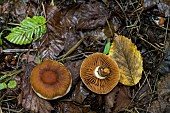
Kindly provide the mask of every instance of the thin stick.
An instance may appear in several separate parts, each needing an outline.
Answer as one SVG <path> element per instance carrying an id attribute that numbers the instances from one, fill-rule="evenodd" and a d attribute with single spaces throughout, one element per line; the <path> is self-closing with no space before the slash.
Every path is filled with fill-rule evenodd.
<path id="1" fill-rule="evenodd" d="M 139 38 L 146 42 L 156 49 L 162 52 L 162 53 L 166 53 L 165 52 L 152 44 L 143 38 L 143 36 L 139 34 L 136 35 L 140 37 Z"/>
<path id="2" fill-rule="evenodd" d="M 12 112 L 19 113 L 24 109 L 22 107 L 22 109 L 18 111 L 11 109 L 3 107 L 2 108 L 3 110 L 7 110 Z"/>
<path id="3" fill-rule="evenodd" d="M 42 1 L 42 6 L 45 18 L 47 17 L 46 14 L 44 4 Z"/>
<path id="4" fill-rule="evenodd" d="M 1 53 L 3 53 L 1 52 L 5 53 L 18 52 L 22 52 L 33 51 L 37 51 L 33 49 L 7 49 L 5 50 L 1 50 L 0 54 Z"/>
<path id="5" fill-rule="evenodd" d="M 84 39 L 88 37 L 89 36 L 86 36 L 84 37 L 75 44 L 66 54 L 64 54 L 61 60 L 62 60 L 67 56 L 73 52 L 84 40 Z"/>
<path id="6" fill-rule="evenodd" d="M 86 54 L 92 54 L 94 52 L 86 52 L 82 53 L 71 56 L 60 59 L 56 60 L 59 61 L 61 61 L 70 59 L 75 58 L 79 56 L 84 55 L 85 57 L 89 56 Z"/>

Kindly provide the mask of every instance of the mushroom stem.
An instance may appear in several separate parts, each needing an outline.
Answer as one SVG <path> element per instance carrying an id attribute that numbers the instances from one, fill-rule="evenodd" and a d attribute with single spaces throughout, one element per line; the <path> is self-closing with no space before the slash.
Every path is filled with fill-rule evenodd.
<path id="1" fill-rule="evenodd" d="M 94 72 L 96 77 L 100 79 L 105 79 L 108 74 L 110 74 L 110 69 L 108 67 L 102 66 L 98 66 L 96 67 Z"/>

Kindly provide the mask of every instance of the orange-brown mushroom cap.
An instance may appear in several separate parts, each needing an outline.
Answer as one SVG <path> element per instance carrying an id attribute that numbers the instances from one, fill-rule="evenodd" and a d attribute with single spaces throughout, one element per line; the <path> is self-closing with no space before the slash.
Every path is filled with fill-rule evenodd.
<path id="1" fill-rule="evenodd" d="M 70 73 L 68 69 L 62 64 L 56 61 L 47 60 L 47 61 L 42 62 L 42 63 L 37 65 L 32 71 L 32 73 L 30 79 L 30 80 L 32 87 L 36 94 L 42 98 L 50 100 L 55 99 L 56 99 L 65 95 L 68 93 L 71 87 L 72 82 L 72 78 Z"/>
<path id="2" fill-rule="evenodd" d="M 98 94 L 106 94 L 110 92 L 117 84 L 119 81 L 120 77 L 119 73 L 119 69 L 117 63 L 112 59 L 108 56 L 104 54 L 100 53 L 95 53 L 93 54 L 88 56 L 83 62 L 80 69 L 80 76 L 84 84 L 92 91 Z M 98 69 L 98 67 L 107 67 L 102 70 L 107 73 L 106 74 L 106 75 L 99 77 L 98 77 L 99 75 L 96 76 L 96 69 Z"/>

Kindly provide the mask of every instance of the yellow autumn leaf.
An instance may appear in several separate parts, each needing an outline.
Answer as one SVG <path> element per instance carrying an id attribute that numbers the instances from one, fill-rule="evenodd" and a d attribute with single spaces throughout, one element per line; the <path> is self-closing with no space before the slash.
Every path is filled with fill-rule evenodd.
<path id="1" fill-rule="evenodd" d="M 132 41 L 124 36 L 121 36 L 116 34 L 112 44 L 108 55 L 112 58 L 115 59 L 118 65 L 120 72 L 120 82 L 125 85 L 130 86 L 136 85 L 138 83 L 142 76 L 143 66 L 143 61 L 142 57 L 140 53 L 140 51 L 138 51 L 136 46 L 132 42 Z"/>

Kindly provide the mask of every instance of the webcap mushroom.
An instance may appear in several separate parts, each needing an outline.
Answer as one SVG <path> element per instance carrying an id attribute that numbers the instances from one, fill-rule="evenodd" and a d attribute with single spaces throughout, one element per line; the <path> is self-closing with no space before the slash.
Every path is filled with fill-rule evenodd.
<path id="1" fill-rule="evenodd" d="M 104 54 L 100 53 L 95 53 L 93 54 L 88 56 L 83 62 L 80 69 L 80 76 L 84 84 L 92 91 L 98 94 L 106 94 L 112 90 L 117 84 L 120 78 L 118 65 L 117 64 L 115 61 L 108 56 Z"/>
<path id="2" fill-rule="evenodd" d="M 30 80 L 32 87 L 32 88 L 36 94 L 40 97 L 44 99 L 50 100 L 59 98 L 67 94 L 70 90 L 72 82 L 72 78 L 70 73 L 68 69 L 62 64 L 56 61 L 47 60 L 47 61 L 42 62 L 42 63 L 37 65 L 32 71 L 31 75 Z"/>

